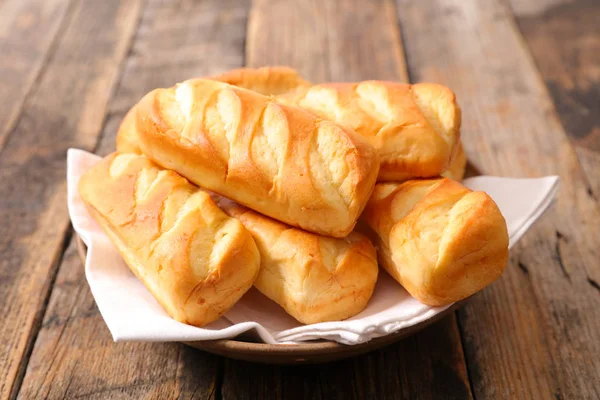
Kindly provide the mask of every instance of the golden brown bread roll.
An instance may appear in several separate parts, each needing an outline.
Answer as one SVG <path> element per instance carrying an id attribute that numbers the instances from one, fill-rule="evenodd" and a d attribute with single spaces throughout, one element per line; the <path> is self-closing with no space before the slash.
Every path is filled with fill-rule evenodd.
<path id="1" fill-rule="evenodd" d="M 361 218 L 373 231 L 381 265 L 414 297 L 425 304 L 436 306 L 448 304 L 465 298 L 480 290 L 498 278 L 503 271 L 508 259 L 508 237 L 506 223 L 496 204 L 486 193 L 471 191 L 459 183 L 446 178 L 425 180 L 412 180 L 401 184 L 393 183 L 378 184 Z"/>
<path id="2" fill-rule="evenodd" d="M 146 95 L 135 108 L 135 121 L 136 137 L 144 154 L 164 167 L 175 171 L 202 187 L 212 190 L 248 207 L 286 223 L 327 236 L 344 237 L 351 232 L 374 187 L 379 167 L 376 151 L 360 136 L 329 121 L 322 120 L 299 108 L 281 105 L 258 93 L 212 80 L 197 79 L 184 82 L 169 89 L 157 89 Z"/>
<path id="3" fill-rule="evenodd" d="M 260 261 L 259 253 L 252 237 L 239 221 L 224 214 L 206 192 L 199 189 L 174 172 L 161 169 L 143 156 L 113 153 L 84 174 L 79 184 L 79 191 L 91 214 L 103 228 L 135 275 L 140 279 L 172 318 L 183 323 L 201 326 L 216 320 L 232 306 L 252 285 L 258 273 Z"/>
<path id="4" fill-rule="evenodd" d="M 429 83 L 408 84 L 382 81 L 365 81 L 358 83 L 326 83 L 290 92 L 277 97 L 277 101 L 302 107 L 322 117 L 354 130 L 364 137 L 377 149 L 381 164 L 378 181 L 400 181 L 412 178 L 437 176 L 447 169 L 456 150 L 460 135 L 461 113 L 454 94 L 450 89 L 441 85 Z"/>
<path id="5" fill-rule="evenodd" d="M 463 180 L 465 174 L 467 162 L 467 157 L 463 147 L 462 142 L 459 142 L 456 154 L 453 158 L 447 170 L 440 175 L 460 182 Z"/>
<path id="6" fill-rule="evenodd" d="M 220 197 L 217 201 L 219 206 L 230 216 L 239 220 L 253 235 L 261 256 L 261 269 L 254 285 L 260 292 L 280 305 L 293 317 L 305 324 L 346 319 L 357 314 L 365 308 L 373 292 L 378 274 L 378 268 L 375 248 L 366 237 L 358 233 L 353 232 L 345 238 L 333 238 L 317 235 L 279 222 Z"/>

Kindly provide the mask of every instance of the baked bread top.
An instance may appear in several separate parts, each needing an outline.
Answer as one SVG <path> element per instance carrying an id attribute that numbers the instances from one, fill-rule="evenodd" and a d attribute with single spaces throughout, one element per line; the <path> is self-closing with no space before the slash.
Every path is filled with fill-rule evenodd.
<path id="1" fill-rule="evenodd" d="M 112 153 L 84 174 L 79 183 L 79 192 L 91 214 L 102 226 L 119 251 L 130 268 L 142 281 L 169 314 L 180 322 L 201 326 L 217 319 L 233 305 L 252 285 L 258 273 L 260 258 L 257 248 L 250 234 L 239 221 L 226 215 L 214 202 L 208 193 L 196 187 L 175 172 L 163 169 L 141 155 Z"/>
<path id="2" fill-rule="evenodd" d="M 402 183 L 382 183 L 378 184 L 361 218 L 375 233 L 373 238 L 377 245 L 381 263 L 390 274 L 408 290 L 411 295 L 426 304 L 437 306 L 451 303 L 465 298 L 482 289 L 500 276 L 508 260 L 508 236 L 506 222 L 494 201 L 485 192 L 474 192 L 457 182 L 447 178 L 413 180 Z"/>
<path id="3" fill-rule="evenodd" d="M 301 108 L 283 105 L 256 92 L 208 79 L 193 79 L 167 89 L 157 89 L 146 95 L 136 107 L 135 128 L 142 152 L 162 166 L 176 171 L 200 186 L 216 192 L 257 211 L 289 224 L 324 235 L 343 237 L 351 232 L 374 187 L 379 168 L 378 156 L 374 148 L 361 136 L 330 121 L 324 120 Z"/>

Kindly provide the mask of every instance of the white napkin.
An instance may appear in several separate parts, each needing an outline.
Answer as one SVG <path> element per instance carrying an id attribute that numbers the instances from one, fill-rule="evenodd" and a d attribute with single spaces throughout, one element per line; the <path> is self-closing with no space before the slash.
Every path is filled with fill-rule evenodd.
<path id="1" fill-rule="evenodd" d="M 115 341 L 196 341 L 233 338 L 244 332 L 254 330 L 265 343 L 294 343 L 316 339 L 325 339 L 347 344 L 358 344 L 411 326 L 431 318 L 448 307 L 432 307 L 422 304 L 408 295 L 403 288 L 384 272 L 380 274 L 374 294 L 365 310 L 348 320 L 307 325 L 302 325 L 289 316 L 278 305 L 252 289 L 222 318 L 202 328 L 186 325 L 171 319 L 139 280 L 133 275 L 99 225 L 91 218 L 78 194 L 77 187 L 80 176 L 89 168 L 99 161 L 101 157 L 76 149 L 70 149 L 67 156 L 68 206 L 73 226 L 88 247 L 85 269 L 88 282 L 99 309 Z M 516 179 L 481 176 L 465 180 L 464 184 L 471 189 L 485 191 L 495 200 L 507 221 L 511 247 L 515 244 L 526 231 L 550 205 L 558 189 L 558 177 L 554 176 L 534 179 Z"/>

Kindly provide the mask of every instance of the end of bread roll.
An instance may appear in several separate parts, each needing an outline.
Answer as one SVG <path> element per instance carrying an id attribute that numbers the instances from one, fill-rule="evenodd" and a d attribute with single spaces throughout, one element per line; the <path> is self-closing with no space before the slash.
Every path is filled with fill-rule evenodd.
<path id="1" fill-rule="evenodd" d="M 91 214 L 103 228 L 116 247 L 131 270 L 144 284 L 171 317 L 178 321 L 192 325 L 201 326 L 216 320 L 240 299 L 242 295 L 251 287 L 258 273 L 260 258 L 255 244 L 249 232 L 239 222 L 223 213 L 206 192 L 202 191 L 174 172 L 162 169 L 144 157 L 139 155 L 113 153 L 83 175 L 79 184 L 79 191 Z"/>
<path id="2" fill-rule="evenodd" d="M 329 321 L 343 320 L 355 315 L 365 308 L 373 292 L 377 280 L 378 270 L 375 248 L 366 237 L 354 232 L 342 239 L 331 238 L 314 234 L 286 225 L 220 197 L 218 204 L 227 214 L 240 220 L 254 237 L 261 255 L 261 269 L 254 285 L 263 294 L 283 307 L 286 312 L 302 323 L 307 324 Z"/>
<path id="3" fill-rule="evenodd" d="M 468 297 L 493 282 L 502 274 L 508 259 L 508 236 L 506 223 L 498 207 L 488 195 L 482 192 L 473 192 L 456 182 L 446 178 L 427 180 L 414 180 L 399 184 L 378 184 L 362 218 L 376 232 L 381 264 L 413 297 L 426 304 L 434 306 L 446 305 Z"/>
<path id="4" fill-rule="evenodd" d="M 452 151 L 456 149 L 460 136 L 460 129 L 462 118 L 461 110 L 456 100 L 456 96 L 449 88 L 442 85 L 431 83 L 419 83 L 411 85 L 412 96 L 415 102 L 430 125 L 446 142 Z M 454 156 L 453 151 L 450 156 Z"/>

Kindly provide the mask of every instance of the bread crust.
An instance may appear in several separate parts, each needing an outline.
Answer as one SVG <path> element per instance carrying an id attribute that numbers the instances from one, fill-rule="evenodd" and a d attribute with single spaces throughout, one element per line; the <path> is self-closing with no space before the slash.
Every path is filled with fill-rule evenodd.
<path id="1" fill-rule="evenodd" d="M 174 172 L 165 170 L 140 155 L 113 153 L 85 173 L 79 183 L 79 192 L 90 213 L 101 226 L 115 245 L 132 272 L 138 277 L 173 319 L 191 325 L 202 326 L 217 319 L 239 300 L 252 285 L 259 271 L 260 255 L 252 237 L 239 221 L 224 214 L 205 191 L 199 189 Z"/>
<path id="2" fill-rule="evenodd" d="M 146 95 L 136 107 L 136 135 L 143 153 L 163 167 L 176 171 L 199 186 L 209 189 L 268 216 L 312 232 L 335 237 L 344 237 L 351 232 L 373 189 L 379 168 L 379 161 L 375 150 L 360 136 L 329 121 L 320 119 L 302 109 L 279 104 L 255 92 L 207 79 L 196 79 L 184 82 L 170 89 L 157 89 Z"/>
<path id="3" fill-rule="evenodd" d="M 361 218 L 373 231 L 380 263 L 413 297 L 426 304 L 434 306 L 446 305 L 468 297 L 493 282 L 502 274 L 508 259 L 508 234 L 505 220 L 494 201 L 485 193 L 471 191 L 459 183 L 446 178 L 424 180 L 412 180 L 401 184 L 395 183 L 378 184 Z"/>
<path id="4" fill-rule="evenodd" d="M 261 256 L 261 269 L 254 285 L 260 292 L 283 307 L 286 312 L 302 323 L 307 324 L 329 321 L 343 320 L 355 315 L 365 308 L 373 292 L 377 280 L 378 268 L 375 248 L 366 237 L 358 233 L 353 232 L 345 238 L 336 239 L 315 234 L 284 224 L 221 197 L 217 200 L 218 205 L 230 216 L 239 220 L 253 235 Z"/>

